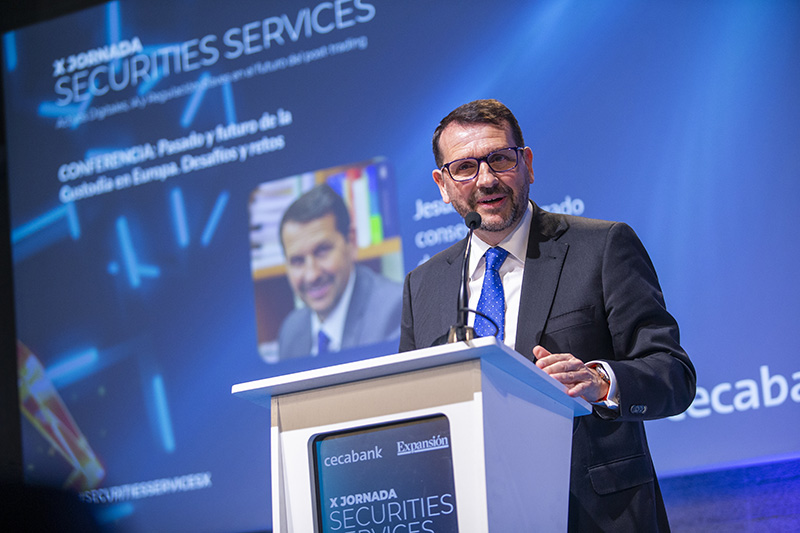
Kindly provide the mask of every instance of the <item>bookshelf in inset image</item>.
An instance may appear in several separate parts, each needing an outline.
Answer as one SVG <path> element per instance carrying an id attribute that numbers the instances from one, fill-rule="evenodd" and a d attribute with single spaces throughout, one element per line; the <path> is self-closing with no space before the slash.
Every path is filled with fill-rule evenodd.
<path id="1" fill-rule="evenodd" d="M 355 229 L 357 249 L 357 261 L 393 280 L 402 282 L 404 272 L 397 209 L 396 187 L 392 170 L 385 157 L 377 157 L 366 161 L 304 173 L 262 183 L 251 194 L 249 207 L 250 215 L 251 268 L 254 285 L 255 305 L 259 354 L 267 362 L 277 362 L 277 334 L 284 318 L 297 306 L 303 306 L 302 302 L 295 298 L 286 277 L 285 260 L 279 234 L 279 224 L 285 210 L 301 195 L 317 185 L 327 182 L 344 200 L 350 213 L 352 225 Z"/>

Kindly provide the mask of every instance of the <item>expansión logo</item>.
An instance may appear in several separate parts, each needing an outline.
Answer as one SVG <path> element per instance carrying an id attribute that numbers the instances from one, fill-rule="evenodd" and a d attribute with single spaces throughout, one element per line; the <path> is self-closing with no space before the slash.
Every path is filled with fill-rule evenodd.
<path id="1" fill-rule="evenodd" d="M 407 443 L 404 441 L 397 441 L 397 455 L 399 456 L 449 448 L 449 440 L 447 436 L 436 435 L 428 439 Z"/>

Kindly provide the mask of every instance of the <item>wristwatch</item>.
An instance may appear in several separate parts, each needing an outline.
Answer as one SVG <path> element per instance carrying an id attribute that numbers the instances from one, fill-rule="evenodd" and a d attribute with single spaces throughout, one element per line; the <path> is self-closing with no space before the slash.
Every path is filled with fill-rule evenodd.
<path id="1" fill-rule="evenodd" d="M 605 383 L 610 385 L 610 379 L 604 367 L 603 366 L 598 364 L 598 365 L 591 367 L 593 368 L 597 371 L 601 378 Z"/>

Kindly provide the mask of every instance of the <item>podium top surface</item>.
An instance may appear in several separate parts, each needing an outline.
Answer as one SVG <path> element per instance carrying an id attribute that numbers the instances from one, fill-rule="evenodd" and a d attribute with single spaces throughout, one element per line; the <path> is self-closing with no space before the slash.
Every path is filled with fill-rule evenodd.
<path id="1" fill-rule="evenodd" d="M 571 398 L 566 393 L 566 387 L 552 378 L 518 353 L 490 336 L 472 340 L 399 353 L 287 374 L 233 385 L 232 394 L 269 407 L 271 396 L 286 394 L 440 366 L 475 359 L 481 359 L 515 377 L 521 381 L 536 388 L 548 396 L 572 408 L 575 417 L 591 413 L 591 405 L 581 398 Z"/>

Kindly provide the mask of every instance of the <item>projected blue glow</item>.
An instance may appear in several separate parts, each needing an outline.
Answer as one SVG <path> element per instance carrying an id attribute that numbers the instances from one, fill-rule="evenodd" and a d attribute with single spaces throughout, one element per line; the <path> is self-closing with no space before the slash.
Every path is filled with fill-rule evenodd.
<path id="1" fill-rule="evenodd" d="M 140 286 L 142 277 L 153 278 L 160 276 L 160 268 L 154 265 L 144 264 L 139 263 L 136 252 L 134 248 L 130 233 L 128 222 L 126 217 L 119 217 L 116 223 L 116 227 L 118 239 L 122 253 L 123 263 L 131 287 L 136 288 Z M 119 269 L 112 263 L 107 270 L 113 274 Z"/>
<path id="2" fill-rule="evenodd" d="M 137 94 L 141 96 L 146 94 L 156 86 L 161 79 L 161 76 L 157 74 L 153 76 L 148 80 L 143 81 L 137 88 Z"/>
<path id="3" fill-rule="evenodd" d="M 76 209 L 75 204 L 71 202 L 72 203 L 65 204 L 66 210 L 66 215 L 69 227 L 71 237 L 76 240 L 80 237 L 81 231 Z"/>
<path id="4" fill-rule="evenodd" d="M 68 203 L 45 213 L 24 225 L 12 230 L 12 243 L 17 243 L 21 240 L 32 235 L 57 222 L 62 219 L 66 219 L 71 237 L 77 240 L 80 236 L 80 226 L 74 203 Z"/>
<path id="5" fill-rule="evenodd" d="M 155 278 L 160 276 L 161 271 L 159 267 L 153 265 L 139 264 L 138 269 L 139 275 L 142 277 L 151 278 Z"/>
<path id="6" fill-rule="evenodd" d="M 207 82 L 210 78 L 210 74 L 206 71 L 199 77 L 197 89 L 192 94 L 187 104 L 181 119 L 181 125 L 186 128 L 191 125 L 199 108 L 207 89 Z"/>
<path id="7" fill-rule="evenodd" d="M 142 96 L 149 92 L 164 78 L 163 73 L 167 67 L 158 64 L 157 68 L 152 71 L 150 77 L 141 81 L 137 88 L 137 95 Z M 147 55 L 156 54 L 165 49 L 178 49 L 178 45 L 174 43 L 169 44 L 165 44 L 144 46 L 143 51 Z"/>
<path id="8" fill-rule="evenodd" d="M 162 375 L 155 375 L 152 380 L 152 387 L 161 440 L 162 445 L 165 451 L 171 453 L 175 451 L 175 442 L 170 413 L 167 401 L 166 391 Z"/>
<path id="9" fill-rule="evenodd" d="M 79 105 L 77 114 L 81 115 L 85 114 L 93 102 L 94 96 L 90 91 L 87 94 L 88 97 Z M 75 130 L 81 125 L 81 121 L 75 120 L 70 127 L 70 129 Z"/>
<path id="10" fill-rule="evenodd" d="M 6 68 L 9 72 L 13 72 L 16 68 L 18 59 L 16 45 L 15 32 L 12 31 L 5 34 L 3 40 L 5 55 L 5 60 Z"/>
<path id="11" fill-rule="evenodd" d="M 223 191 L 218 197 L 208 221 L 203 232 L 201 242 L 203 246 L 207 246 L 210 243 L 229 198 L 229 194 L 227 191 Z"/>
<path id="12" fill-rule="evenodd" d="M 81 379 L 93 372 L 99 360 L 99 354 L 97 348 L 91 348 L 82 352 L 62 358 L 59 362 L 49 367 L 46 371 L 49 378 L 57 388 L 65 386 Z"/>
<path id="13" fill-rule="evenodd" d="M 128 223 L 126 217 L 121 217 L 117 219 L 116 227 L 123 258 L 123 263 L 125 267 L 130 285 L 135 288 L 140 286 L 141 282 L 138 263 L 131 239 Z"/>
<path id="14" fill-rule="evenodd" d="M 79 112 L 80 108 L 78 104 L 70 104 L 62 106 L 55 103 L 55 102 L 46 101 L 40 103 L 38 107 L 38 114 L 43 117 L 55 118 L 65 116 L 72 116 Z"/>
<path id="15" fill-rule="evenodd" d="M 108 40 L 109 44 L 118 43 L 121 38 L 120 6 L 118 1 L 113 1 L 108 3 L 106 7 L 107 13 L 107 24 Z"/>
<path id="16" fill-rule="evenodd" d="M 84 159 L 89 159 L 107 154 L 110 154 L 114 152 L 119 149 L 111 148 L 101 148 L 93 147 L 86 150 L 84 154 Z"/>
<path id="17" fill-rule="evenodd" d="M 180 188 L 174 188 L 170 194 L 173 219 L 176 236 L 178 243 L 181 248 L 186 248 L 189 244 L 190 239 L 187 225 L 184 201 L 182 192 Z"/>
<path id="18" fill-rule="evenodd" d="M 117 521 L 133 514 L 136 507 L 131 503 L 120 503 L 122 504 L 117 504 L 106 507 L 100 508 L 93 513 L 97 521 L 102 524 L 111 524 Z"/>
<path id="19" fill-rule="evenodd" d="M 226 120 L 228 124 L 237 122 L 233 92 L 232 86 L 230 81 L 227 81 L 221 85 L 224 104 Z"/>

